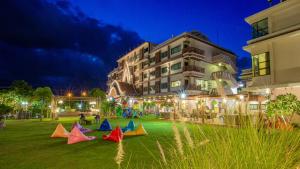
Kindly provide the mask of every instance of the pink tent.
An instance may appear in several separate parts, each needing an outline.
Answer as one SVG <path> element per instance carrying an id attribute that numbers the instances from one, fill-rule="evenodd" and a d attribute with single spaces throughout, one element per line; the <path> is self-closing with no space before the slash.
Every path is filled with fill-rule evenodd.
<path id="1" fill-rule="evenodd" d="M 80 142 L 93 140 L 97 138 L 94 136 L 87 136 L 83 134 L 80 130 L 81 129 L 79 129 L 75 126 L 72 130 L 68 138 L 68 144 L 72 144 Z"/>

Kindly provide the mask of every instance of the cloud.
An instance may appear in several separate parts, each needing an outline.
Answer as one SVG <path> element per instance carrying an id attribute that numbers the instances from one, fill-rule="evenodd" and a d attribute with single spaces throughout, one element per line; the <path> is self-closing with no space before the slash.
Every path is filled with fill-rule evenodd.
<path id="1" fill-rule="evenodd" d="M 105 87 L 106 75 L 114 66 L 117 58 L 130 48 L 135 47 L 143 41 L 136 32 L 125 30 L 121 27 L 108 24 L 87 16 L 77 7 L 72 6 L 68 1 L 58 1 L 18 0 L 11 0 L 7 1 L 0 1 L 0 21 L 1 25 L 0 30 L 0 81 L 10 81 L 14 79 L 22 79 L 27 80 L 35 85 L 50 85 L 57 88 L 62 88 L 71 86 L 75 87 L 79 86 L 90 87 L 100 86 Z"/>

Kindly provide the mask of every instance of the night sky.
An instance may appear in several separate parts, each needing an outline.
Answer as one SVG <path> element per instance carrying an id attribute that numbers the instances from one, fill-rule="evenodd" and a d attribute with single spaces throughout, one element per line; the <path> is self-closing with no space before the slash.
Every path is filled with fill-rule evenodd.
<path id="1" fill-rule="evenodd" d="M 269 6 L 267 0 L 185 0 L 179 1 L 171 0 L 59 0 L 40 1 L 36 0 L 0 0 L 0 88 L 9 85 L 12 80 L 26 80 L 34 86 L 50 86 L 55 89 L 84 88 L 100 87 L 105 89 L 107 75 L 116 65 L 116 59 L 144 41 L 150 41 L 156 43 L 160 43 L 174 35 L 187 31 L 197 30 L 207 35 L 211 41 L 238 54 L 238 68 L 250 67 L 250 55 L 241 49 L 251 37 L 251 28 L 245 23 L 244 18 Z"/>

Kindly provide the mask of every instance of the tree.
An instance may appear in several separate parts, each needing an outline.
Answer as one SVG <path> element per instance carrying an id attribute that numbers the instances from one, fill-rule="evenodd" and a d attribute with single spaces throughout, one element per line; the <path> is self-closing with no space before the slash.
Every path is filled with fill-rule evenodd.
<path id="1" fill-rule="evenodd" d="M 33 101 L 34 101 L 33 105 L 40 109 L 41 115 L 40 117 L 42 121 L 42 115 L 43 115 L 45 110 L 50 110 L 49 107 L 50 104 L 53 96 L 52 90 L 48 87 L 38 87 L 33 93 Z"/>
<path id="2" fill-rule="evenodd" d="M 294 94 L 288 93 L 289 94 L 279 95 L 276 98 L 276 99 L 267 103 L 267 108 L 266 112 L 269 118 L 273 119 L 273 121 L 278 121 L 279 118 L 281 118 L 285 124 L 290 122 L 292 118 L 295 113 L 300 113 L 300 102 Z"/>
<path id="3" fill-rule="evenodd" d="M 17 81 L 13 81 L 10 87 L 10 89 L 16 93 L 16 94 L 21 96 L 24 97 L 28 97 L 32 95 L 32 86 L 29 85 L 26 81 L 22 80 L 15 80 Z"/>
<path id="4" fill-rule="evenodd" d="M 13 111 L 13 108 L 4 104 L 0 104 L 0 117 Z"/>
<path id="5" fill-rule="evenodd" d="M 113 112 L 115 108 L 115 104 L 114 101 L 109 101 L 106 100 L 102 101 L 101 105 L 101 109 L 105 116 L 110 115 L 108 114 L 112 114 L 112 112 Z"/>
<path id="6" fill-rule="evenodd" d="M 98 88 L 93 88 L 90 92 L 89 94 L 92 98 L 93 97 L 97 98 L 97 102 L 96 107 L 99 111 L 100 107 L 103 111 L 102 107 L 102 103 L 106 100 L 106 93 L 102 90 Z M 106 106 L 105 104 L 104 108 Z"/>

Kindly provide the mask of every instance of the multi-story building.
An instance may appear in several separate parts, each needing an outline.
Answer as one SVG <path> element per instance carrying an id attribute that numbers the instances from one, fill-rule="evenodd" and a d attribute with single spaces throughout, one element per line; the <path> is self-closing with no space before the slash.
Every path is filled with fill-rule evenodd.
<path id="1" fill-rule="evenodd" d="M 242 68 L 241 73 L 239 77 L 240 80 L 242 85 L 241 87 L 247 87 L 248 84 L 251 83 L 253 75 L 252 70 L 252 68 L 246 68 L 248 69 L 243 69 Z"/>
<path id="2" fill-rule="evenodd" d="M 114 97 L 125 96 L 141 96 L 145 97 L 166 96 L 175 96 L 183 92 L 188 96 L 223 96 L 235 94 L 232 89 L 237 87 L 237 83 L 235 77 L 237 70 L 235 63 L 236 58 L 235 54 L 210 42 L 205 36 L 197 32 L 185 32 L 158 45 L 146 42 L 129 52 L 118 60 L 118 67 L 113 70 L 108 76 L 108 83 L 109 95 Z"/>
<path id="3" fill-rule="evenodd" d="M 247 90 L 259 95 L 271 92 L 272 96 L 274 97 L 280 94 L 290 92 L 296 95 L 300 98 L 300 22 L 300 0 L 286 0 L 246 18 L 246 22 L 250 24 L 252 28 L 252 39 L 248 41 L 244 49 L 250 53 L 252 57 L 252 74 L 253 78 L 247 87 Z"/>

